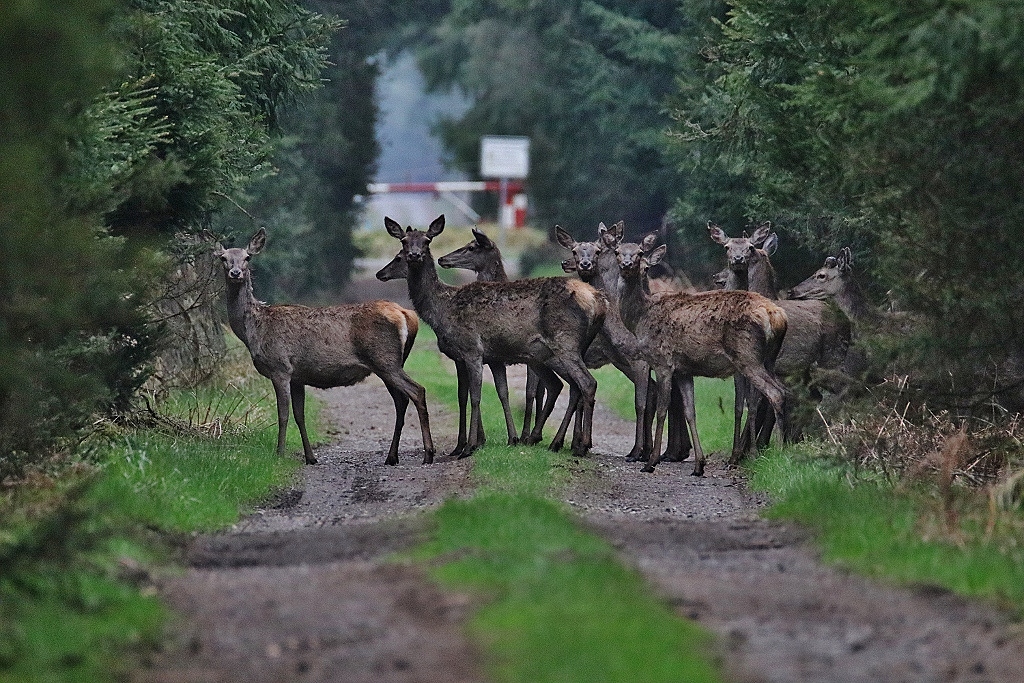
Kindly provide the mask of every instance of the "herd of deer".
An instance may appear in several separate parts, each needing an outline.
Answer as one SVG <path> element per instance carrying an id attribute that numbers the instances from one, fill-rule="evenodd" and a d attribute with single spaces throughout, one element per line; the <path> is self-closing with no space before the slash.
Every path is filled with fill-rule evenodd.
<path id="1" fill-rule="evenodd" d="M 229 324 L 250 352 L 256 370 L 272 381 L 278 405 L 278 453 L 283 455 L 290 404 L 300 432 L 306 463 L 315 463 L 304 420 L 305 386 L 328 388 L 355 384 L 374 372 L 382 380 L 395 402 L 396 422 L 385 464 L 395 465 L 408 402 L 417 406 L 426 464 L 435 458 L 424 389 L 403 370 L 422 317 L 435 331 L 439 350 L 454 361 L 458 378 L 459 436 L 452 457 L 466 457 L 485 443 L 480 410 L 483 364 L 489 366 L 504 410 L 509 443 L 537 444 L 565 381 L 569 386 L 568 406 L 549 448 L 560 450 L 572 423 L 571 452 L 583 456 L 590 449 L 597 382 L 589 370 L 611 363 L 633 381 L 636 416 L 635 444 L 626 459 L 647 461 L 643 471 L 652 471 L 662 459 L 683 460 L 693 451 L 695 476 L 703 475 L 706 458 L 696 431 L 694 377 L 735 377 L 736 395 L 732 464 L 752 448 L 765 445 L 776 427 L 785 441 L 794 435 L 787 427 L 788 390 L 779 377 L 805 377 L 813 367 L 835 368 L 844 364 L 851 338 L 851 320 L 863 314 L 864 301 L 851 278 L 852 256 L 848 247 L 790 292 L 791 299 L 779 300 L 770 259 L 778 240 L 766 223 L 748 237 L 729 238 L 718 226 L 708 223 L 709 236 L 725 248 L 728 266 L 716 279 L 722 288 L 704 292 L 650 292 L 647 271 L 661 261 L 666 251 L 651 234 L 638 243 L 625 242 L 623 224 L 600 225 L 596 241 L 578 242 L 556 225 L 557 241 L 572 254 L 561 266 L 580 278 L 546 277 L 508 281 L 497 246 L 479 230 L 468 245 L 436 260 L 443 267 L 473 270 L 477 281 L 454 287 L 440 281 L 429 245 L 445 228 L 443 214 L 422 231 L 385 218 L 387 232 L 402 243 L 400 251 L 377 275 L 378 280 L 406 279 L 415 313 L 389 301 L 327 307 L 268 305 L 255 299 L 248 262 L 266 246 L 266 229 L 259 229 L 245 248 L 214 248 L 225 272 Z M 527 364 L 526 415 L 518 436 L 509 404 L 506 365 Z M 668 419 L 668 444 L 662 453 L 662 435 Z"/>

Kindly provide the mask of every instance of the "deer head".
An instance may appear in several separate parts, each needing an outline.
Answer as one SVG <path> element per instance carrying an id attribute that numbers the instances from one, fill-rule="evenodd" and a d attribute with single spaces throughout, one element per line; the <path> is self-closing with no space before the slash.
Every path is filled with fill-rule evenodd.
<path id="1" fill-rule="evenodd" d="M 727 259 L 727 266 L 734 271 L 742 271 L 747 269 L 750 263 L 756 256 L 756 250 L 762 248 L 771 233 L 771 223 L 766 221 L 757 227 L 752 235 L 733 238 L 727 237 L 722 228 L 709 221 L 707 227 L 709 235 L 713 241 L 725 247 Z"/>
<path id="2" fill-rule="evenodd" d="M 824 265 L 808 278 L 797 285 L 790 292 L 790 298 L 809 299 L 824 299 L 837 296 L 845 289 L 846 280 L 852 272 L 852 250 L 848 247 L 843 247 L 837 255 L 826 258 Z"/>
<path id="3" fill-rule="evenodd" d="M 556 238 L 559 244 L 572 253 L 572 258 L 563 262 L 563 269 L 567 272 L 577 272 L 584 281 L 588 280 L 595 274 L 598 266 L 598 258 L 605 248 L 604 236 L 609 232 L 602 222 L 599 226 L 599 239 L 594 242 L 576 242 L 570 234 L 558 225 L 555 226 Z"/>
<path id="4" fill-rule="evenodd" d="M 235 248 L 225 249 L 219 241 L 215 246 L 212 254 L 221 260 L 227 282 L 241 283 L 249 278 L 249 264 L 251 257 L 260 253 L 266 244 L 267 234 L 265 227 L 260 227 L 251 238 L 246 248 Z"/>
<path id="5" fill-rule="evenodd" d="M 463 247 L 437 259 L 437 264 L 444 268 L 462 268 L 477 271 L 484 265 L 501 259 L 497 247 L 487 235 L 473 227 L 472 232 L 475 239 Z"/>
<path id="6" fill-rule="evenodd" d="M 385 228 L 389 234 L 402 242 L 401 250 L 390 263 L 380 270 L 376 275 L 377 279 L 384 281 L 408 277 L 410 264 L 422 263 L 430 257 L 429 245 L 432 240 L 443 231 L 445 222 L 443 213 L 432 222 L 426 231 L 417 230 L 409 226 L 404 231 L 398 223 L 389 217 L 385 217 Z"/>

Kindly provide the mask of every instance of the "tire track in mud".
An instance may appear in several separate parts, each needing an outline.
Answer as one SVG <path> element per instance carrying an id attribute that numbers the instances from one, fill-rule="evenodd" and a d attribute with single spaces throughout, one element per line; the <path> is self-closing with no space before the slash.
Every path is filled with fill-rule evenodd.
<path id="1" fill-rule="evenodd" d="M 484 681 L 479 658 L 462 634 L 474 607 L 467 596 L 441 591 L 416 567 L 385 562 L 387 555 L 419 543 L 427 532 L 421 512 L 469 489 L 469 462 L 444 459 L 423 468 L 414 410 L 406 425 L 397 468 L 382 466 L 394 408 L 382 384 L 372 377 L 362 384 L 321 393 L 336 443 L 318 449 L 319 465 L 304 468 L 296 486 L 225 533 L 197 538 L 187 548 L 188 570 L 161 582 L 162 594 L 181 617 L 173 636 L 134 681 Z M 895 589 L 822 565 L 801 529 L 759 518 L 765 499 L 748 491 L 742 479 L 712 460 L 705 478 L 689 477 L 690 463 L 663 463 L 649 476 L 621 457 L 632 446 L 633 426 L 599 406 L 595 419 L 595 453 L 571 466 L 570 483 L 560 495 L 590 529 L 606 538 L 681 616 L 694 619 L 717 634 L 726 671 L 735 681 L 852 682 L 929 681 L 1024 681 L 1024 647 L 1020 633 L 997 611 L 933 589 Z M 430 408 L 440 454 L 454 446 L 454 420 L 433 401 Z M 510 372 L 514 395 L 522 396 L 523 376 Z"/>

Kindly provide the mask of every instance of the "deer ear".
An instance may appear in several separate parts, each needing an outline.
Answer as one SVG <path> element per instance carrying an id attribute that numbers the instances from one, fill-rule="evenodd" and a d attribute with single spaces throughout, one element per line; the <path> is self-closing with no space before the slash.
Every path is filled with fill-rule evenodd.
<path id="1" fill-rule="evenodd" d="M 750 241 L 755 247 L 762 248 L 762 245 L 771 233 L 771 226 L 770 222 L 765 222 L 758 226 L 750 237 Z"/>
<path id="2" fill-rule="evenodd" d="M 442 214 L 432 221 L 428 228 L 426 234 L 428 238 L 433 239 L 442 232 L 445 226 L 445 219 L 444 214 Z"/>
<path id="3" fill-rule="evenodd" d="M 476 241 L 480 246 L 487 248 L 493 248 L 494 244 L 490 238 L 487 235 L 475 228 L 473 228 L 472 231 Z"/>
<path id="4" fill-rule="evenodd" d="M 667 251 L 667 245 L 662 245 L 655 249 L 648 255 L 645 258 L 651 268 L 661 262 Z"/>
<path id="5" fill-rule="evenodd" d="M 267 233 L 265 227 L 260 227 L 257 231 L 251 238 L 246 250 L 251 255 L 256 255 L 264 248 L 267 238 Z"/>
<path id="6" fill-rule="evenodd" d="M 729 238 L 719 226 L 708 220 L 707 228 L 710 238 L 719 245 L 725 246 Z"/>
<path id="7" fill-rule="evenodd" d="M 761 247 L 769 256 L 774 255 L 778 247 L 778 237 L 777 233 L 771 232 L 765 239 Z"/>
<path id="8" fill-rule="evenodd" d="M 223 246 L 220 242 L 216 242 L 215 246 L 212 252 L 214 256 L 218 258 L 222 256 L 225 252 L 225 248 Z"/>
<path id="9" fill-rule="evenodd" d="M 645 252 L 649 252 L 653 249 L 657 239 L 657 234 L 653 232 L 643 237 L 640 243 L 641 249 Z"/>
<path id="10" fill-rule="evenodd" d="M 831 256 L 826 258 L 824 265 L 825 268 L 836 268 L 838 263 L 837 259 Z"/>
<path id="11" fill-rule="evenodd" d="M 624 221 L 620 220 L 612 226 L 611 230 L 620 241 L 624 236 Z"/>
<path id="12" fill-rule="evenodd" d="M 853 258 L 851 249 L 847 246 L 842 248 L 837 257 L 837 264 L 841 272 L 846 273 L 850 272 L 852 269 Z"/>
<path id="13" fill-rule="evenodd" d="M 399 223 L 398 223 L 389 217 L 385 216 L 384 220 L 385 228 L 390 235 L 400 240 L 404 238 L 405 234 Z"/>
<path id="14" fill-rule="evenodd" d="M 559 225 L 555 224 L 555 233 L 557 242 L 563 247 L 571 251 L 574 247 L 576 243 L 573 237 Z"/>

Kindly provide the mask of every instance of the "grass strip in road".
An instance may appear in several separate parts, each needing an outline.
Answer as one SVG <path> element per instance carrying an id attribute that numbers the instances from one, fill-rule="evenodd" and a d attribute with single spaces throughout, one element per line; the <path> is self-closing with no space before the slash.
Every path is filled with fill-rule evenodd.
<path id="1" fill-rule="evenodd" d="M 470 622 L 471 635 L 486 653 L 489 673 L 498 681 L 687 681 L 693 683 L 721 680 L 711 637 L 696 625 L 676 616 L 669 607 L 654 597 L 641 576 L 619 564 L 611 547 L 600 538 L 583 530 L 565 506 L 547 497 L 553 488 L 565 482 L 570 469 L 587 465 L 565 453 L 555 454 L 542 447 L 505 446 L 504 420 L 493 387 L 484 386 L 483 410 L 485 430 L 492 442 L 474 454 L 473 476 L 477 486 L 472 498 L 447 501 L 434 515 L 436 524 L 433 538 L 413 555 L 431 566 L 433 575 L 444 584 L 484 596 L 484 605 Z M 421 346 L 406 363 L 411 375 L 426 386 L 431 401 L 455 404 L 456 379 L 444 370 L 435 352 Z"/>
<path id="2" fill-rule="evenodd" d="M 854 476 L 852 468 L 823 460 L 814 444 L 798 444 L 783 451 L 772 449 L 751 463 L 751 486 L 768 492 L 775 503 L 768 513 L 771 517 L 794 520 L 816 531 L 816 540 L 826 561 L 838 563 L 859 573 L 904 584 L 938 586 L 962 595 L 990 600 L 1024 617 L 1024 536 L 1019 525 L 1006 531 L 1003 537 L 986 539 L 984 516 L 962 515 L 954 532 L 942 528 L 942 512 L 935 495 L 916 489 L 897 489 L 880 478 Z"/>
<path id="3" fill-rule="evenodd" d="M 276 409 L 265 388 L 256 382 L 205 390 L 214 395 L 179 396 L 170 429 L 109 429 L 90 456 L 58 477 L 42 477 L 36 486 L 26 485 L 6 490 L 0 498 L 0 657 L 0 681 L 68 683 L 122 680 L 133 661 L 128 654 L 135 648 L 157 641 L 167 614 L 144 579 L 146 566 L 164 559 L 166 551 L 151 530 L 174 534 L 213 530 L 234 523 L 245 510 L 288 482 L 302 464 L 294 452 L 301 450 L 296 427 L 289 430 L 289 458 L 276 456 Z M 245 405 L 246 426 L 220 428 L 236 407 Z M 205 414 L 216 438 L 202 435 L 196 416 Z M 316 424 L 316 402 L 307 401 L 308 424 Z M 172 429 L 183 420 L 189 428 Z"/>

